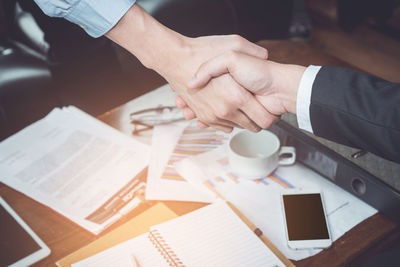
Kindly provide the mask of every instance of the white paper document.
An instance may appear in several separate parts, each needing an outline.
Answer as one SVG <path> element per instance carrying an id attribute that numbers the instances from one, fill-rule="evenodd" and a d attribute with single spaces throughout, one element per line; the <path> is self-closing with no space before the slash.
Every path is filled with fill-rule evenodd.
<path id="1" fill-rule="evenodd" d="M 293 250 L 288 247 L 285 235 L 283 212 L 280 197 L 282 191 L 291 188 L 315 189 L 322 192 L 333 242 L 356 225 L 378 211 L 332 183 L 310 169 L 299 163 L 292 166 L 279 167 L 272 175 L 256 180 L 241 179 L 230 170 L 225 147 L 221 148 L 195 156 L 187 158 L 175 164 L 176 170 L 188 181 L 198 187 L 206 188 L 216 196 L 231 202 L 271 240 L 289 259 L 298 260 L 314 255 L 322 250 L 317 249 Z"/>
<path id="2" fill-rule="evenodd" d="M 201 187 L 195 187 L 178 174 L 174 167 L 174 163 L 192 155 L 200 154 L 217 148 L 225 144 L 228 139 L 228 135 L 210 128 L 206 129 L 201 129 L 197 127 L 196 121 L 187 122 L 156 126 L 153 131 L 153 136 L 151 150 L 151 158 L 149 167 L 147 188 L 146 189 L 146 199 L 153 200 L 172 200 L 185 201 L 204 202 L 208 203 L 215 200 L 215 196 L 208 191 Z"/>
<path id="3" fill-rule="evenodd" d="M 93 233 L 98 233 L 140 202 L 137 193 L 145 188 L 145 179 L 141 180 L 134 177 L 147 166 L 149 159 L 149 147 L 123 134 L 74 107 L 62 108 L 56 108 L 44 118 L 36 122 L 0 143 L 0 181 L 58 212 Z"/>

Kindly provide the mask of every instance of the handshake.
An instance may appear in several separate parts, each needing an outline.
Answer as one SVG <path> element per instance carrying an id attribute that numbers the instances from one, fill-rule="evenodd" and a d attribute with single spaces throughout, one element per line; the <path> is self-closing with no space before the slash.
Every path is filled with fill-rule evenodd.
<path id="1" fill-rule="evenodd" d="M 174 82 L 170 83 L 171 89 L 177 91 L 179 95 L 176 99 L 177 107 L 183 109 L 184 117 L 188 120 L 198 118 L 198 126 L 202 128 L 211 127 L 227 132 L 231 132 L 233 127 L 244 128 L 254 132 L 267 128 L 283 114 L 287 112 L 296 113 L 297 90 L 302 76 L 306 68 L 302 66 L 276 63 L 267 59 L 268 55 L 267 50 L 252 43 L 238 36 L 212 36 L 199 39 L 220 39 L 225 43 L 231 38 L 231 47 L 219 55 L 212 57 L 199 65 L 196 71 L 187 83 L 187 87 L 184 92 L 179 84 L 176 88 Z M 240 44 L 233 46 L 235 42 Z"/>
<path id="2" fill-rule="evenodd" d="M 267 50 L 237 35 L 211 36 L 192 38 L 180 34 L 166 27 L 158 22 L 148 14 L 138 5 L 134 5 L 106 35 L 110 39 L 121 45 L 138 58 L 143 65 L 155 71 L 165 78 L 173 90 L 177 92 L 179 96 L 176 101 L 177 106 L 184 109 L 185 118 L 190 119 L 197 117 L 199 121 L 199 126 L 206 127 L 210 126 L 229 133 L 235 127 L 245 128 L 251 131 L 256 132 L 268 127 L 285 112 L 295 112 L 297 89 L 305 68 L 301 66 L 279 64 L 268 60 L 268 54 Z"/>

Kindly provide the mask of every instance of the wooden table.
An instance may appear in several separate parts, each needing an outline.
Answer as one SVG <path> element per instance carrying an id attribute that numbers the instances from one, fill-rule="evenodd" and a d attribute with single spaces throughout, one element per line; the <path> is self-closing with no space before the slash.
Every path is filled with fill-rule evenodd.
<path id="1" fill-rule="evenodd" d="M 31 227 L 52 250 L 51 255 L 34 266 L 53 266 L 56 261 L 94 240 L 99 237 L 91 234 L 37 202 L 0 183 L 0 194 Z M 355 227 L 334 242 L 331 247 L 312 257 L 294 263 L 298 266 L 338 266 L 351 263 L 356 264 L 371 255 L 400 240 L 400 234 L 399 225 L 378 213 Z M 285 63 L 324 65 L 350 66 L 344 62 L 316 50 L 307 44 L 302 42 L 280 41 L 264 41 L 259 44 L 268 48 L 271 60 Z M 116 128 L 129 134 L 132 132 L 132 127 L 129 123 L 129 114 L 132 109 L 132 103 L 127 103 L 98 117 L 103 121 Z M 176 214 L 181 215 L 204 206 L 204 204 L 185 202 L 179 202 L 167 201 L 166 203 Z M 156 202 L 148 202 L 132 212 L 105 231 L 110 231 L 154 204 Z M 156 88 L 160 80 L 155 74 L 142 68 L 144 73 L 143 77 L 149 81 L 149 90 Z M 145 170 L 141 175 L 147 175 Z M 155 79 L 158 83 L 154 84 Z M 143 84 L 143 80 L 139 84 Z"/>

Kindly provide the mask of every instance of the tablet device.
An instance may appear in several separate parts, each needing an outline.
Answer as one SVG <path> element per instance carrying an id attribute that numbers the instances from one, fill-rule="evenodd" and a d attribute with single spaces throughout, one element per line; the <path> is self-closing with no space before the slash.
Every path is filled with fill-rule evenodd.
<path id="1" fill-rule="evenodd" d="M 0 196 L 0 266 L 28 266 L 42 259 L 50 254 L 50 250 L 44 243 L 4 200 Z"/>

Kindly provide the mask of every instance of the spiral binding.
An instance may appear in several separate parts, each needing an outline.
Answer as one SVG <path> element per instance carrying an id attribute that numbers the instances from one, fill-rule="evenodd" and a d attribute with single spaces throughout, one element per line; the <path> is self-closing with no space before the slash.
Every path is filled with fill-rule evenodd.
<path id="1" fill-rule="evenodd" d="M 186 267 L 183 263 L 171 248 L 158 231 L 158 230 L 155 229 L 150 231 L 148 237 L 154 246 L 159 252 L 169 265 L 169 266 L 174 267 Z"/>

